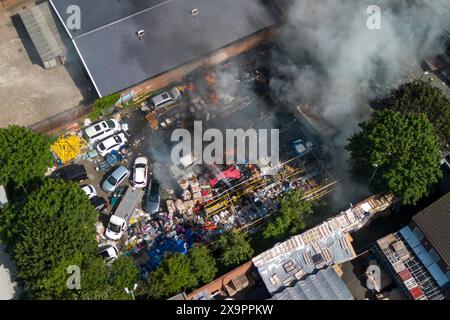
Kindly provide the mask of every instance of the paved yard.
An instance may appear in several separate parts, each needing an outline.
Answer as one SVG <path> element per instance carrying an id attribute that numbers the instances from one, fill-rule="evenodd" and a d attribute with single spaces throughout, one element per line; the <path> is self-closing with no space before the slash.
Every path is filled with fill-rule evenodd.
<path id="1" fill-rule="evenodd" d="M 86 76 L 74 51 L 70 50 L 66 65 L 49 70 L 44 69 L 33 45 L 29 38 L 18 14 L 25 7 L 34 6 L 35 1 L 25 0 L 11 2 L 4 7 L 0 6 L 0 113 L 0 128 L 9 124 L 30 125 L 69 109 L 81 103 L 88 97 L 92 97 L 92 91 L 90 82 Z"/>
<path id="2" fill-rule="evenodd" d="M 5 249 L 4 245 L 0 244 L 0 300 L 8 300 L 16 298 L 20 294 L 20 290 L 18 289 L 14 279 L 16 271 L 14 266 L 8 254 L 4 251 Z"/>

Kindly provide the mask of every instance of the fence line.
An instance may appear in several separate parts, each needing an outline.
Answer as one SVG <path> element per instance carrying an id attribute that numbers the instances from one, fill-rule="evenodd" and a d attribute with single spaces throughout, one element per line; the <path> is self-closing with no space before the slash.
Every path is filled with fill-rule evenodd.
<path id="1" fill-rule="evenodd" d="M 78 105 L 65 111 L 59 113 L 48 118 L 28 126 L 28 128 L 35 132 L 48 133 L 54 130 L 70 124 L 75 121 L 85 116 L 92 110 L 92 106 Z"/>

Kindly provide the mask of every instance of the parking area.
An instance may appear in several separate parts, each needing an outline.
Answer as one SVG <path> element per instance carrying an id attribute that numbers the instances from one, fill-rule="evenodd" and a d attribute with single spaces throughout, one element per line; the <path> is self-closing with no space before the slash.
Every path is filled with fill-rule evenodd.
<path id="1" fill-rule="evenodd" d="M 18 14 L 23 10 L 36 4 L 33 0 L 19 0 L 5 3 L 5 7 L 0 6 L 0 94 L 1 100 L 0 109 L 0 127 L 4 127 L 10 124 L 14 124 L 28 126 L 77 106 L 91 100 L 93 92 L 89 80 L 86 76 L 78 57 L 68 43 L 70 49 L 66 64 L 49 70 L 45 70 Z"/>

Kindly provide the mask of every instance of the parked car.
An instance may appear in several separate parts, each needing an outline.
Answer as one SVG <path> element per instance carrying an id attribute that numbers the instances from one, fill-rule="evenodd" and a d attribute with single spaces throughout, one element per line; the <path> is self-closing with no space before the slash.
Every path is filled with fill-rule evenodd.
<path id="1" fill-rule="evenodd" d="M 144 188 L 147 186 L 148 172 L 148 162 L 147 158 L 143 157 L 137 157 L 134 163 L 133 172 L 133 186 L 137 188 Z"/>
<path id="2" fill-rule="evenodd" d="M 118 120 L 112 119 L 107 119 L 109 120 L 104 120 L 94 124 L 84 129 L 84 134 L 91 144 L 102 140 L 112 135 L 121 131 L 121 126 Z"/>
<path id="3" fill-rule="evenodd" d="M 173 87 L 169 92 L 164 92 L 153 97 L 151 100 L 155 111 L 160 109 L 166 106 L 168 106 L 172 104 L 176 101 L 180 99 L 181 95 L 181 94 L 177 87 Z"/>
<path id="4" fill-rule="evenodd" d="M 97 211 L 101 212 L 108 207 L 108 203 L 103 197 L 95 196 L 90 199 L 93 206 Z"/>
<path id="5" fill-rule="evenodd" d="M 72 164 L 58 169 L 51 174 L 50 177 L 55 178 L 60 178 L 67 181 L 81 182 L 82 181 L 88 179 L 87 171 L 83 165 Z"/>
<path id="6" fill-rule="evenodd" d="M 106 192 L 114 192 L 119 185 L 125 181 L 128 176 L 129 178 L 130 172 L 127 167 L 123 166 L 120 166 L 111 173 L 108 177 L 103 183 L 102 185 L 102 189 Z"/>
<path id="7" fill-rule="evenodd" d="M 160 205 L 160 187 L 159 183 L 155 180 L 153 179 L 147 191 L 143 208 L 146 212 L 151 213 L 155 213 L 159 211 Z"/>
<path id="8" fill-rule="evenodd" d="M 123 219 L 115 215 L 112 215 L 109 222 L 105 232 L 105 235 L 108 239 L 116 241 L 120 239 L 122 236 L 124 230 L 125 232 L 126 226 L 126 221 Z"/>
<path id="9" fill-rule="evenodd" d="M 108 138 L 99 143 L 96 148 L 100 156 L 104 157 L 112 151 L 114 150 L 117 151 L 123 146 L 127 143 L 127 140 L 124 133 L 120 133 L 120 134 L 115 135 Z"/>
<path id="10" fill-rule="evenodd" d="M 119 254 L 118 250 L 115 246 L 111 245 L 107 245 L 99 248 L 99 252 L 100 256 L 104 259 L 105 263 L 110 263 L 114 262 L 117 258 Z"/>
<path id="11" fill-rule="evenodd" d="M 97 195 L 97 193 L 94 187 L 95 186 L 89 185 L 82 185 L 81 188 L 86 194 L 88 197 L 90 199 Z"/>

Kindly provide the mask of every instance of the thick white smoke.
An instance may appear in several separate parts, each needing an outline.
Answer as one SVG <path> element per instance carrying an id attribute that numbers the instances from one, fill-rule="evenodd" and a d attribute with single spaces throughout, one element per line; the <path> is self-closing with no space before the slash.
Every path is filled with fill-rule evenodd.
<path id="1" fill-rule="evenodd" d="M 450 29 L 450 0 L 411 1 L 403 0 L 294 0 L 287 11 L 287 22 L 281 31 L 280 42 L 283 48 L 288 52 L 289 62 L 274 56 L 273 66 L 282 74 L 289 74 L 289 80 L 272 78 L 271 85 L 280 98 L 285 98 L 293 107 L 303 103 L 313 104 L 315 111 L 335 127 L 339 132 L 333 143 L 337 149 L 334 153 L 335 166 L 346 168 L 346 154 L 343 149 L 350 134 L 357 129 L 357 124 L 369 116 L 368 102 L 373 98 L 386 93 L 389 88 L 417 75 L 418 62 L 427 57 L 438 53 L 443 49 L 441 37 L 445 31 Z M 381 10 L 381 30 L 370 30 L 367 26 L 367 21 L 370 16 L 367 11 L 369 5 L 377 5 Z"/>

